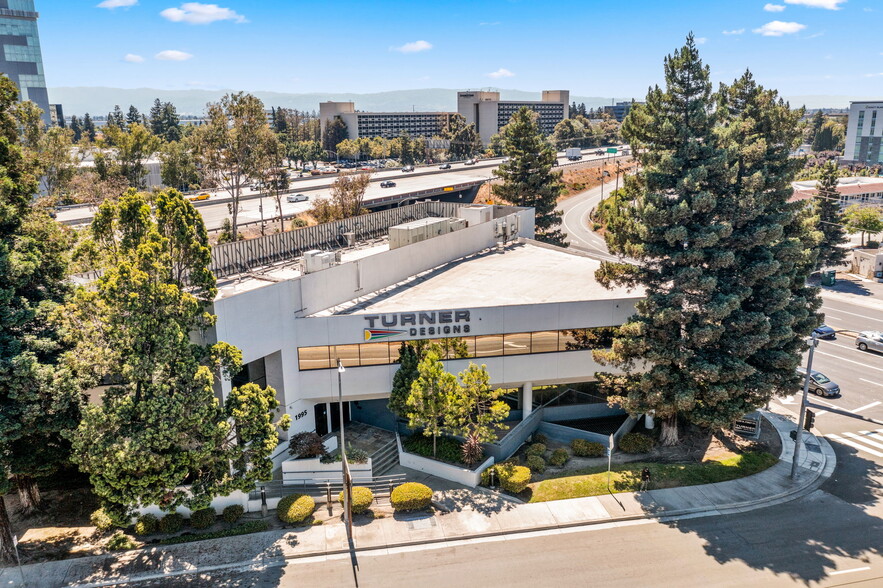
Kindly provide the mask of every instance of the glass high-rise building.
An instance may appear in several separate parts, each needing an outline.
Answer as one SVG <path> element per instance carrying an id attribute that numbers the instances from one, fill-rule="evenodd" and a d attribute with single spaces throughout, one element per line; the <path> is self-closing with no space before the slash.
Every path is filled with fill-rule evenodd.
<path id="1" fill-rule="evenodd" d="M 37 24 L 38 14 L 35 10 L 34 0 L 0 0 L 0 65 L 0 72 L 8 76 L 19 88 L 21 100 L 30 100 L 43 110 L 45 122 L 50 123 L 48 94 L 44 74 Z"/>

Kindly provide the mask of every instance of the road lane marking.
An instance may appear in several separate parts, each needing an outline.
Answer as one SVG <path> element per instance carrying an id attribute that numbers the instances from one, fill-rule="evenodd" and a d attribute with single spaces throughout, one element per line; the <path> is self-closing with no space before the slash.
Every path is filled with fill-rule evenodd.
<path id="1" fill-rule="evenodd" d="M 883 322 L 883 319 L 876 317 L 872 317 L 855 313 L 850 312 L 840 309 L 833 309 L 837 312 L 854 316 L 871 320 L 879 322 Z M 822 305 L 822 308 L 825 308 L 825 305 Z"/>
<path id="2" fill-rule="evenodd" d="M 844 570 L 836 571 L 829 572 L 829 575 L 836 575 L 856 572 L 869 570 L 872 569 L 868 566 L 864 566 L 866 567 L 862 567 Z"/>
<path id="3" fill-rule="evenodd" d="M 883 383 L 878 382 L 869 380 L 863 378 L 859 378 L 859 380 L 864 382 L 872 384 L 883 387 Z"/>
<path id="4" fill-rule="evenodd" d="M 883 368 L 874 367 L 863 363 L 848 359 L 835 355 L 816 350 L 815 353 L 835 358 L 839 360 L 855 364 L 864 367 L 878 371 L 883 372 Z"/>
<path id="5" fill-rule="evenodd" d="M 868 408 L 870 408 L 881 404 L 881 401 L 876 401 L 863 406 L 852 410 L 849 412 L 853 412 L 857 413 Z"/>
<path id="6" fill-rule="evenodd" d="M 823 410 L 816 413 L 816 416 L 819 416 L 830 413 L 828 412 L 830 411 Z"/>
<path id="7" fill-rule="evenodd" d="M 883 452 L 879 452 L 857 443 L 834 434 L 823 435 L 827 438 L 862 451 L 869 453 L 878 457 L 883 457 Z"/>
<path id="8" fill-rule="evenodd" d="M 874 441 L 868 436 L 864 436 L 849 432 L 842 433 L 843 435 L 857 440 L 862 443 L 864 443 L 876 448 L 883 449 L 883 443 L 877 442 L 878 437 L 873 437 Z M 879 440 L 883 441 L 883 439 Z"/>
<path id="9" fill-rule="evenodd" d="M 829 313 L 825 313 L 824 312 L 826 321 L 829 320 L 833 320 L 837 321 L 844 320 L 839 317 L 837 317 L 827 314 Z"/>

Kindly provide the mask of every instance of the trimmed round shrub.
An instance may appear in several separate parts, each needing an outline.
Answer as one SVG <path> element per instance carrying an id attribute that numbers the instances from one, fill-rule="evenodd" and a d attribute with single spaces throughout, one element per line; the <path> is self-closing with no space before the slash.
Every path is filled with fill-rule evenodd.
<path id="1" fill-rule="evenodd" d="M 147 513 L 140 516 L 134 526 L 134 533 L 141 536 L 156 533 L 159 528 L 159 520 L 154 514 Z"/>
<path id="2" fill-rule="evenodd" d="M 299 494 L 294 494 L 283 497 L 279 502 L 277 506 L 277 516 L 281 522 L 292 524 L 301 523 L 311 516 L 315 509 L 315 502 L 313 498 L 307 495 Z"/>
<path id="3" fill-rule="evenodd" d="M 527 467 L 505 463 L 494 467 L 501 487 L 508 492 L 515 494 L 522 492 L 530 482 L 531 476 L 531 470 Z"/>
<path id="4" fill-rule="evenodd" d="M 166 515 L 159 521 L 159 530 L 163 533 L 174 533 L 179 531 L 183 528 L 184 518 L 180 513 L 174 512 Z"/>
<path id="5" fill-rule="evenodd" d="M 530 445 L 526 452 L 527 457 L 533 456 L 537 456 L 542 457 L 545 453 L 547 448 L 545 444 L 541 443 L 535 443 Z"/>
<path id="6" fill-rule="evenodd" d="M 532 435 L 532 442 L 535 443 L 548 444 L 548 440 L 547 436 L 542 433 L 537 432 Z"/>
<path id="7" fill-rule="evenodd" d="M 97 530 L 102 532 L 111 530 L 115 526 L 112 519 L 103 508 L 99 508 L 90 515 L 90 523 L 95 526 Z"/>
<path id="8" fill-rule="evenodd" d="M 432 495 L 432 490 L 427 486 L 423 484 L 413 482 L 409 482 L 400 485 L 394 488 L 390 496 L 390 503 L 396 511 L 404 511 L 421 510 L 427 508 L 431 505 Z"/>
<path id="9" fill-rule="evenodd" d="M 601 443 L 589 441 L 584 439 L 575 439 L 571 441 L 571 448 L 575 456 L 582 457 L 599 457 L 605 455 L 605 446 Z"/>
<path id="10" fill-rule="evenodd" d="M 106 545 L 107 549 L 114 551 L 135 549 L 137 545 L 132 538 L 120 531 L 117 531 L 108 541 Z"/>
<path id="11" fill-rule="evenodd" d="M 210 507 L 201 509 L 191 512 L 190 524 L 194 529 L 205 529 L 211 526 L 216 522 L 217 514 L 214 508 Z"/>
<path id="12" fill-rule="evenodd" d="M 222 515 L 224 521 L 232 524 L 239 520 L 244 513 L 244 509 L 241 505 L 233 504 L 235 505 L 230 505 L 224 508 Z"/>
<path id="13" fill-rule="evenodd" d="M 531 455 L 527 457 L 526 462 L 527 467 L 533 472 L 539 473 L 543 473 L 546 468 L 546 462 L 541 456 L 537 455 Z"/>
<path id="14" fill-rule="evenodd" d="M 369 488 L 365 487 L 354 486 L 352 489 L 352 510 L 353 514 L 360 514 L 368 509 L 373 502 L 374 497 L 372 492 Z M 339 501 L 342 506 L 344 502 L 344 492 L 342 491 L 339 495 Z"/>
<path id="15" fill-rule="evenodd" d="M 553 466 L 562 466 L 569 460 L 570 456 L 567 450 L 563 448 L 560 448 L 553 451 L 551 456 L 549 460 L 549 464 Z"/>
<path id="16" fill-rule="evenodd" d="M 623 435 L 618 445 L 619 449 L 626 453 L 635 454 L 647 453 L 652 449 L 654 442 L 652 438 L 644 434 L 638 433 L 630 433 Z"/>

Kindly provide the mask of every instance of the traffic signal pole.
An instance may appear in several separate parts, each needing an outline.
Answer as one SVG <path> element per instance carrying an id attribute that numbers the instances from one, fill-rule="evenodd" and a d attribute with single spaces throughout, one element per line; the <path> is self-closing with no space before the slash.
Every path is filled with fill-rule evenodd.
<path id="1" fill-rule="evenodd" d="M 802 440 L 802 435 L 807 408 L 809 385 L 811 376 L 814 351 L 818 343 L 818 337 L 816 332 L 813 332 L 811 340 L 802 395 L 798 420 L 798 424 L 795 437 L 795 445 L 790 476 L 793 480 L 796 476 Z"/>

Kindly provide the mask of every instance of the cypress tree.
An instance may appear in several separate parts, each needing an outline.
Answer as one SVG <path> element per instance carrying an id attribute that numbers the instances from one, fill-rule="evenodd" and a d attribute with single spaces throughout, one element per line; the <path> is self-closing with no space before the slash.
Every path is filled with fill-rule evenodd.
<path id="1" fill-rule="evenodd" d="M 417 367 L 419 360 L 416 350 L 413 346 L 405 342 L 400 345 L 399 358 L 400 367 L 396 372 L 393 379 L 393 385 L 388 404 L 388 409 L 400 418 L 406 418 L 408 412 L 407 401 L 413 381 L 417 379 L 418 375 Z"/>
<path id="2" fill-rule="evenodd" d="M 90 114 L 87 112 L 84 117 L 83 122 L 83 133 L 85 134 L 89 141 L 95 141 L 96 135 L 96 131 L 94 123 L 91 118 Z"/>
<path id="3" fill-rule="evenodd" d="M 817 194 L 814 205 L 815 213 L 818 218 L 818 229 L 822 234 L 822 238 L 817 247 L 818 260 L 816 265 L 817 269 L 837 266 L 843 263 L 847 256 L 847 251 L 842 246 L 848 242 L 840 205 L 840 195 L 837 189 L 838 179 L 838 165 L 832 161 L 827 161 L 822 168 L 820 178 L 817 183 Z"/>
<path id="4" fill-rule="evenodd" d="M 73 133 L 72 139 L 74 143 L 79 142 L 82 137 L 83 130 L 80 123 L 79 119 L 74 115 L 71 117 L 70 128 Z"/>
<path id="5" fill-rule="evenodd" d="M 561 172 L 553 172 L 552 168 L 557 156 L 554 149 L 544 138 L 539 128 L 536 113 L 523 106 L 512 117 L 509 122 L 501 131 L 504 154 L 510 158 L 509 162 L 500 165 L 492 173 L 502 180 L 502 184 L 492 186 L 494 195 L 516 206 L 533 207 L 535 211 L 536 240 L 563 247 L 567 246 L 566 237 L 560 228 L 561 212 L 556 210 L 557 200 L 562 191 Z"/>

